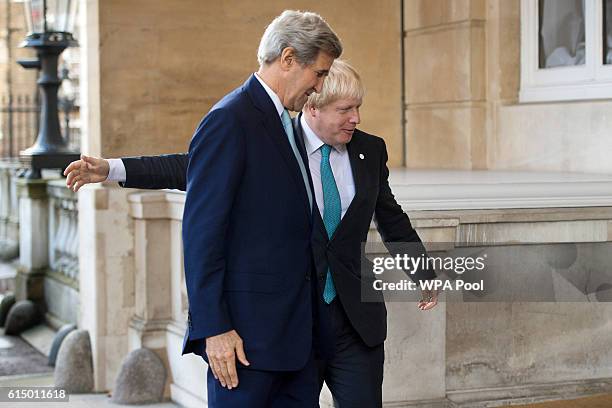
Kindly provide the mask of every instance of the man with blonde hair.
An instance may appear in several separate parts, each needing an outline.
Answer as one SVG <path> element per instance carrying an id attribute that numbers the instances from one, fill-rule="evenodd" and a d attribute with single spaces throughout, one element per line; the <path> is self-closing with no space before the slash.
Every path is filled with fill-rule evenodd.
<path id="1" fill-rule="evenodd" d="M 386 337 L 386 309 L 380 292 L 371 293 L 379 302 L 362 302 L 362 283 L 371 277 L 361 275 L 362 245 L 366 240 L 372 217 L 385 243 L 411 242 L 425 253 L 417 233 L 412 227 L 409 219 L 395 200 L 388 183 L 387 153 L 384 140 L 359 130 L 360 110 L 365 91 L 358 73 L 346 62 L 336 59 L 320 92 L 309 96 L 301 112 L 293 121 L 298 150 L 309 173 L 308 181 L 314 194 L 313 229 L 311 242 L 316 274 L 317 311 L 321 358 L 318 362 L 319 391 L 325 381 L 331 390 L 336 406 L 342 408 L 371 408 L 382 407 L 382 388 L 384 353 L 383 345 Z M 184 169 L 172 170 L 165 163 L 170 162 L 167 157 L 124 159 L 127 167 L 136 168 L 135 163 L 148 167 L 150 162 L 155 162 L 161 170 L 155 179 L 145 180 L 142 176 L 146 171 L 135 171 L 132 178 L 129 168 L 125 186 L 142 187 L 145 181 L 154 182 L 157 188 L 182 188 L 184 180 Z M 429 291 L 417 305 L 420 310 L 432 309 L 437 303 L 437 294 Z M 410 278 L 418 281 L 435 278 L 432 270 L 420 270 Z M 75 185 L 69 173 L 68 185 Z"/>
<path id="2" fill-rule="evenodd" d="M 319 315 L 323 317 L 321 330 L 327 333 L 328 343 L 334 346 L 330 357 L 319 362 L 319 386 L 326 382 L 338 407 L 382 407 L 382 389 L 384 354 L 383 344 L 386 337 L 386 310 L 382 293 L 373 291 L 366 282 L 374 281 L 371 268 L 362 274 L 360 266 L 363 262 L 362 244 L 366 242 L 372 216 L 385 243 L 410 243 L 418 251 L 414 255 L 425 254 L 425 250 L 408 217 L 395 200 L 388 183 L 387 153 L 384 140 L 359 130 L 360 110 L 365 91 L 358 73 L 345 62 L 336 59 L 321 92 L 310 96 L 302 112 L 294 121 L 298 139 L 303 141 L 303 152 L 308 162 L 318 209 L 315 213 L 312 244 L 317 276 L 318 292 L 322 294 Z M 425 293 L 425 299 L 417 304 L 420 310 L 432 309 L 437 303 L 437 293 Z M 420 270 L 410 277 L 416 281 L 436 278 L 432 270 Z M 370 298 L 378 300 L 365 302 L 362 298 L 363 290 L 368 290 Z"/>

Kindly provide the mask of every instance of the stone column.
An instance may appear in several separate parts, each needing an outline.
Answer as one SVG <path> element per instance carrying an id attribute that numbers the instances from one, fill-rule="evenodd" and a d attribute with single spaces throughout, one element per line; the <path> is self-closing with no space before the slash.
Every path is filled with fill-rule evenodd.
<path id="1" fill-rule="evenodd" d="M 130 214 L 134 220 L 135 244 L 134 252 L 135 262 L 135 311 L 130 323 L 129 336 L 129 346 L 130 350 L 144 347 L 152 350 L 161 358 L 169 372 L 166 329 L 172 318 L 172 283 L 171 279 L 172 261 L 171 226 L 165 192 L 153 192 L 130 197 Z M 170 379 L 168 376 L 165 392 L 165 397 L 170 397 Z"/>
<path id="2" fill-rule="evenodd" d="M 17 180 L 17 193 L 19 200 L 19 221 L 20 227 L 19 244 L 20 248 L 18 272 L 16 278 L 16 296 L 18 300 L 28 299 L 39 302 L 44 299 L 44 274 L 48 264 L 48 216 L 47 193 L 47 180 L 39 179 L 28 179 L 22 178 Z"/>
<path id="3" fill-rule="evenodd" d="M 487 166 L 486 119 L 486 42 L 485 27 L 487 2 L 483 0 L 444 0 L 438 1 L 416 0 L 405 0 L 405 86 L 407 167 L 414 168 L 481 169 Z"/>

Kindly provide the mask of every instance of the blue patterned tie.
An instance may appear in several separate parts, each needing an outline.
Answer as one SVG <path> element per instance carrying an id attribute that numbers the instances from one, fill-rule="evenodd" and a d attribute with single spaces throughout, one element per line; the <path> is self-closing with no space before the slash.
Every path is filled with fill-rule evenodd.
<path id="1" fill-rule="evenodd" d="M 288 138 L 290 145 L 298 163 L 303 179 L 308 197 L 311 210 L 313 205 L 312 193 L 309 186 L 308 178 L 304 164 L 300 154 L 295 140 L 291 118 L 286 108 L 281 115 L 281 119 L 283 126 Z"/>
<path id="2" fill-rule="evenodd" d="M 320 166 L 321 180 L 323 193 L 324 209 L 323 220 L 329 239 L 333 236 L 334 232 L 340 223 L 342 207 L 339 193 L 330 164 L 329 158 L 332 147 L 326 144 L 321 147 L 321 152 L 322 158 Z M 336 292 L 330 269 L 328 268 L 324 290 L 323 297 L 326 303 L 331 303 L 336 296 Z"/>

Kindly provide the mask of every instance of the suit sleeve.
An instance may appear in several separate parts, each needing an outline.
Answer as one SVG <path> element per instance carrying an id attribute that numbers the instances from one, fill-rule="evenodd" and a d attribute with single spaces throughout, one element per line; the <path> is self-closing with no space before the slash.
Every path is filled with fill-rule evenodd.
<path id="1" fill-rule="evenodd" d="M 389 251 L 393 255 L 404 254 L 414 257 L 428 256 L 421 240 L 416 231 L 412 226 L 409 218 L 397 202 L 393 194 L 389 185 L 389 171 L 387 165 L 388 156 L 384 140 L 379 139 L 382 152 L 381 156 L 380 169 L 379 191 L 375 211 L 375 222 L 383 240 Z M 432 268 L 419 268 L 414 274 L 410 274 L 411 279 L 416 282 L 424 280 L 434 279 L 436 275 Z"/>
<path id="2" fill-rule="evenodd" d="M 130 188 L 155 189 L 174 189 L 186 191 L 186 182 L 188 159 L 188 154 L 170 154 L 168 155 L 153 156 L 131 157 L 122 158 L 126 171 L 126 181 L 118 183 L 123 187 Z"/>
<path id="3" fill-rule="evenodd" d="M 203 120 L 193 136 L 189 150 L 189 160 L 187 174 L 187 191 L 182 225 L 185 274 L 190 313 L 189 341 L 201 339 L 227 332 L 233 328 L 226 302 L 224 298 L 223 285 L 226 268 L 226 252 L 225 243 L 233 202 L 239 186 L 244 164 L 245 149 L 243 132 L 235 117 L 225 110 L 217 109 L 209 113 Z"/>

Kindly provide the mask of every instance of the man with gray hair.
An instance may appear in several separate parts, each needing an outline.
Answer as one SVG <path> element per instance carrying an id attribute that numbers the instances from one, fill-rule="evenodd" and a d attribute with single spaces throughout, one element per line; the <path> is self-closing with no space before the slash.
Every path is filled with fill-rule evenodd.
<path id="1" fill-rule="evenodd" d="M 313 201 L 305 164 L 299 153 L 288 111 L 300 111 L 311 93 L 319 92 L 334 59 L 340 56 L 343 48 L 337 36 L 319 15 L 310 12 L 286 11 L 271 22 L 262 37 L 258 52 L 259 70 L 241 86 L 227 95 L 213 107 L 200 123 L 190 143 L 187 176 L 187 191 L 183 220 L 184 263 L 189 306 L 188 326 L 182 354 L 193 352 L 203 356 L 208 363 L 208 407 L 288 408 L 316 406 L 318 397 L 313 356 L 313 267 L 310 241 Z"/>

